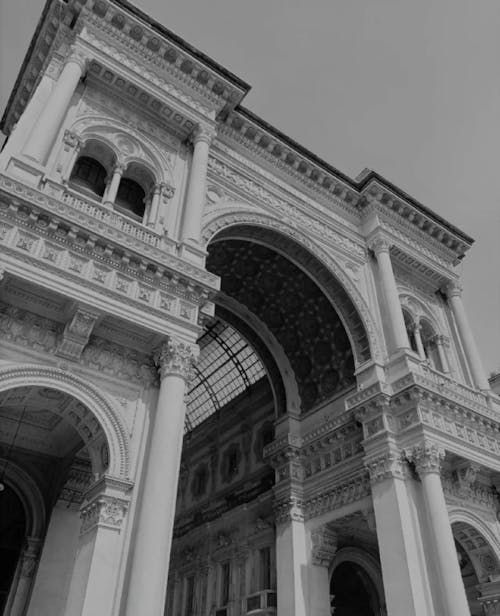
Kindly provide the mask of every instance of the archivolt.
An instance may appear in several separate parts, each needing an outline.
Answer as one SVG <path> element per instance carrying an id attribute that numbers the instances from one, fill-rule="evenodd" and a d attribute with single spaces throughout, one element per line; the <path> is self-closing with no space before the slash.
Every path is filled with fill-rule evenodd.
<path id="1" fill-rule="evenodd" d="M 128 478 L 130 469 L 130 448 L 128 436 L 118 411 L 106 395 L 91 384 L 69 372 L 57 368 L 31 364 L 2 364 L 0 368 L 0 391 L 4 391 L 12 388 L 32 386 L 45 387 L 60 390 L 77 399 L 91 411 L 99 423 L 106 437 L 109 453 L 109 460 L 108 473 L 116 477 Z"/>
<path id="2" fill-rule="evenodd" d="M 296 250 L 282 250 L 285 255 L 300 266 L 320 285 L 339 315 L 350 338 L 355 359 L 358 366 L 371 357 L 375 359 L 381 357 L 375 326 L 366 303 L 351 281 L 336 261 L 306 235 L 293 227 L 264 213 L 227 207 L 216 211 L 205 217 L 202 233 L 202 240 L 205 248 L 215 235 L 227 229 L 229 236 L 233 227 L 259 228 L 263 230 L 250 239 L 264 243 L 272 248 L 278 248 L 273 242 L 266 242 L 264 231 L 279 233 L 284 239 L 293 241 L 295 246 L 301 248 L 303 255 L 298 255 Z M 310 261 L 315 260 L 320 267 L 319 275 L 309 269 L 306 260 Z M 330 289 L 323 279 L 329 273 Z"/>

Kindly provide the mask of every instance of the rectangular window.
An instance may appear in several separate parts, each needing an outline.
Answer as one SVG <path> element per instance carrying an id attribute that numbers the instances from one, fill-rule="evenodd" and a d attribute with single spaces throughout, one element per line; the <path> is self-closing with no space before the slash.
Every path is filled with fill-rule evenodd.
<path id="1" fill-rule="evenodd" d="M 221 584 L 220 591 L 221 589 L 220 600 L 220 605 L 223 606 L 227 605 L 229 601 L 230 583 L 230 575 L 231 571 L 230 566 L 230 561 L 221 564 Z"/>
<path id="2" fill-rule="evenodd" d="M 259 590 L 271 589 L 271 550 L 269 546 L 259 550 Z"/>
<path id="3" fill-rule="evenodd" d="M 189 576 L 186 581 L 186 596 L 185 605 L 184 616 L 194 616 L 194 609 L 195 587 L 195 580 L 194 576 Z"/>

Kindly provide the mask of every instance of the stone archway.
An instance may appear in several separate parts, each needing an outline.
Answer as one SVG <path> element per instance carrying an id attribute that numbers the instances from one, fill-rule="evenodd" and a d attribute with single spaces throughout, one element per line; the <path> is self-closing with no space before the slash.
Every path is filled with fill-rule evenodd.
<path id="1" fill-rule="evenodd" d="M 98 452 L 94 446 L 91 449 L 92 462 L 97 474 L 101 474 L 105 469 L 108 474 L 125 479 L 129 477 L 130 467 L 130 446 L 127 432 L 118 411 L 105 394 L 88 382 L 67 371 L 52 367 L 47 367 L 34 364 L 2 364 L 0 368 L 0 392 L 22 387 L 35 387 L 51 389 L 63 392 L 73 398 L 83 407 L 90 411 L 90 415 L 86 421 L 82 422 L 78 414 L 79 409 L 75 408 L 64 417 L 77 430 L 85 444 L 93 442 L 99 430 L 102 430 L 106 443 L 99 443 L 106 446 L 107 450 L 103 448 Z"/>
<path id="2" fill-rule="evenodd" d="M 357 366 L 370 359 L 380 359 L 382 353 L 379 343 L 379 336 L 376 325 L 366 303 L 356 287 L 355 283 L 347 273 L 348 267 L 341 265 L 328 253 L 297 228 L 281 220 L 276 219 L 262 212 L 244 210 L 245 204 L 236 203 L 216 210 L 205 216 L 202 232 L 203 245 L 206 249 L 215 239 L 223 237 L 241 237 L 241 229 L 248 238 L 248 229 L 252 229 L 253 240 L 272 246 L 290 256 L 290 245 L 299 250 L 295 255 L 298 264 L 312 275 L 311 267 L 317 270 L 313 278 L 320 286 L 334 306 L 343 322 L 353 347 L 355 361 Z M 357 258 L 363 257 L 363 249 L 358 247 L 361 251 Z"/>
<path id="3" fill-rule="evenodd" d="M 334 611 L 339 616 L 382 616 L 386 615 L 383 582 L 380 567 L 376 559 L 364 550 L 356 547 L 344 547 L 337 551 L 329 568 L 330 590 L 332 597 L 332 607 L 336 607 L 335 600 L 337 594 L 338 612 Z M 358 598 L 349 594 L 359 592 Z M 336 586 L 336 571 L 338 577 Z"/>
<path id="4" fill-rule="evenodd" d="M 482 605 L 486 597 L 496 605 L 500 602 L 500 589 L 497 584 L 500 579 L 500 560 L 498 556 L 497 547 L 491 532 L 485 523 L 474 515 L 468 512 L 459 513 L 455 512 L 450 519 L 453 534 L 456 544 L 459 562 L 467 598 L 472 616 L 480 616 L 484 613 Z"/>

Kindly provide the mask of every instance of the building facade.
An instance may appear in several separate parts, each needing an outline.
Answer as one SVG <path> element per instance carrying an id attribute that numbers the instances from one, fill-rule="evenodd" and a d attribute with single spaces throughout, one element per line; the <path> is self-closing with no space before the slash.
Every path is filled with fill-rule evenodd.
<path id="1" fill-rule="evenodd" d="M 0 613 L 12 616 L 264 616 L 455 616 L 500 614 L 500 534 L 497 480 L 500 469 L 500 399 L 490 390 L 461 299 L 460 280 L 456 270 L 473 240 L 374 172 L 368 170 L 351 180 L 241 106 L 250 86 L 123 0 L 48 0 L 1 122 L 7 139 L 0 155 L 0 543 Z"/>

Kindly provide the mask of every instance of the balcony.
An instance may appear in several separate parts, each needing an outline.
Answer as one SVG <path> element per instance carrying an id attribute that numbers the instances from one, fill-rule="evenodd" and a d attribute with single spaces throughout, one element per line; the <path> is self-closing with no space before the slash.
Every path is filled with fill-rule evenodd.
<path id="1" fill-rule="evenodd" d="M 262 590 L 246 597 L 245 602 L 245 608 L 244 615 L 261 616 L 271 616 L 276 614 L 277 604 L 277 593 L 273 590 Z"/>

